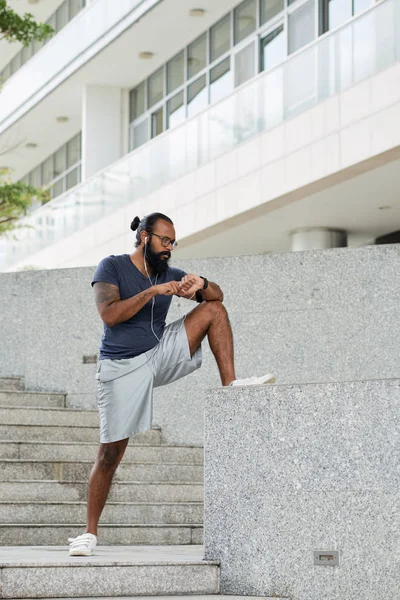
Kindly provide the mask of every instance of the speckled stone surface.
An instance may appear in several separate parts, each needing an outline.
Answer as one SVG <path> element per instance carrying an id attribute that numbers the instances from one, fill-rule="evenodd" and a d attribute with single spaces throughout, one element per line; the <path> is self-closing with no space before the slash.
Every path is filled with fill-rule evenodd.
<path id="1" fill-rule="evenodd" d="M 400 586 L 400 380 L 377 381 L 299 385 L 269 386 L 217 390 L 209 393 L 206 403 L 205 430 L 205 514 L 204 529 L 206 558 L 221 560 L 221 593 L 288 596 L 294 600 L 359 600 L 394 599 L 398 597 Z M 313 566 L 314 550 L 340 551 L 340 567 Z"/>
<path id="2" fill-rule="evenodd" d="M 128 548 L 98 548 L 94 557 L 69 557 L 67 547 L 40 548 L 0 548 L 1 598 L 39 598 L 88 596 L 112 596 L 194 594 L 217 594 L 219 590 L 218 565 L 212 561 L 203 561 L 202 546 L 188 548 L 178 547 Z"/>
<path id="3" fill-rule="evenodd" d="M 371 379 L 400 377 L 400 305 L 397 291 L 400 287 L 399 244 L 358 248 L 180 261 L 174 264 L 190 272 L 200 273 L 221 285 L 235 335 L 235 350 L 238 378 L 273 371 L 279 384 Z M 94 267 L 46 271 L 0 274 L 0 303 L 8 308 L 0 313 L 0 375 L 24 375 L 26 390 L 60 391 L 68 393 L 67 402 L 69 406 L 95 407 L 95 364 L 83 364 L 83 356 L 97 354 L 103 327 L 96 310 L 90 283 Z M 203 444 L 204 390 L 219 386 L 220 382 L 214 359 L 205 341 L 203 366 L 199 371 L 166 387 L 156 389 L 154 396 L 154 420 L 162 427 L 164 439 L 169 442 Z M 174 298 L 168 320 L 173 321 L 194 308 L 196 303 Z"/>

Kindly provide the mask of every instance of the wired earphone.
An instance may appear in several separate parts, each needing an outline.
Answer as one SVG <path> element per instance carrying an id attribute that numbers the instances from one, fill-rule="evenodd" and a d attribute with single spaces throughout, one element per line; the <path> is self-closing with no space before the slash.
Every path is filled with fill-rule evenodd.
<path id="1" fill-rule="evenodd" d="M 147 235 L 144 239 L 145 250 L 144 251 L 144 267 L 149 281 L 151 286 L 157 285 L 158 275 L 156 273 L 155 283 L 153 284 L 148 271 L 146 262 L 146 258 L 147 244 L 148 238 Z M 155 297 L 152 298 L 151 315 L 151 331 L 156 338 L 160 343 L 162 338 L 159 338 L 156 334 L 153 327 L 154 323 L 154 313 Z M 180 329 L 169 331 L 169 333 L 177 333 L 181 330 L 187 315 L 186 313 L 183 317 L 182 322 L 179 328 Z M 194 293 L 190 299 L 195 295 Z"/>

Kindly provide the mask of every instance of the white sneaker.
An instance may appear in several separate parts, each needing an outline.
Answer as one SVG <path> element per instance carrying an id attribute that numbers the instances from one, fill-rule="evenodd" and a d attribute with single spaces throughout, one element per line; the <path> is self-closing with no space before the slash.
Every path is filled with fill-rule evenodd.
<path id="1" fill-rule="evenodd" d="M 93 534 L 89 533 L 85 533 L 74 538 L 68 538 L 70 545 L 69 556 L 90 556 L 94 554 L 94 550 L 97 545 L 97 537 Z"/>
<path id="2" fill-rule="evenodd" d="M 269 374 L 259 377 L 253 377 L 242 379 L 237 379 L 230 383 L 230 386 L 247 386 L 267 384 L 271 384 L 275 382 L 275 376 L 271 374 Z"/>

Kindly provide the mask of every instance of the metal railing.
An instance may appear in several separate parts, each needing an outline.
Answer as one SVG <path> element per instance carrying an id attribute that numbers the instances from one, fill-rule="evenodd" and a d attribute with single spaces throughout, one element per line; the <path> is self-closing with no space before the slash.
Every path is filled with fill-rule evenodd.
<path id="1" fill-rule="evenodd" d="M 385 0 L 342 27 L 319 38 L 307 47 L 292 55 L 277 67 L 256 77 L 238 89 L 228 97 L 173 129 L 167 131 L 91 178 L 50 202 L 25 219 L 21 220 L 20 225 L 29 226 L 0 239 L 0 270 L 9 269 L 20 261 L 82 229 L 127 204 L 154 191 L 169 182 L 197 168 L 254 136 L 313 106 L 386 68 L 400 59 L 400 2 L 396 0 Z"/>

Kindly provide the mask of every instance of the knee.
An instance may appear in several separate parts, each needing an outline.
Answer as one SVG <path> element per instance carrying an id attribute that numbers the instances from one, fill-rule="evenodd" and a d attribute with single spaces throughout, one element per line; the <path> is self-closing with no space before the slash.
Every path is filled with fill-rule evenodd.
<path id="1" fill-rule="evenodd" d="M 116 445 L 112 444 L 106 444 L 101 447 L 99 452 L 98 461 L 102 469 L 106 471 L 112 471 L 116 469 L 119 463 L 121 456 L 119 449 Z"/>
<path id="2" fill-rule="evenodd" d="M 207 303 L 207 307 L 210 312 L 212 316 L 212 318 L 227 318 L 228 314 L 226 309 L 222 302 L 220 301 L 211 301 Z"/>

